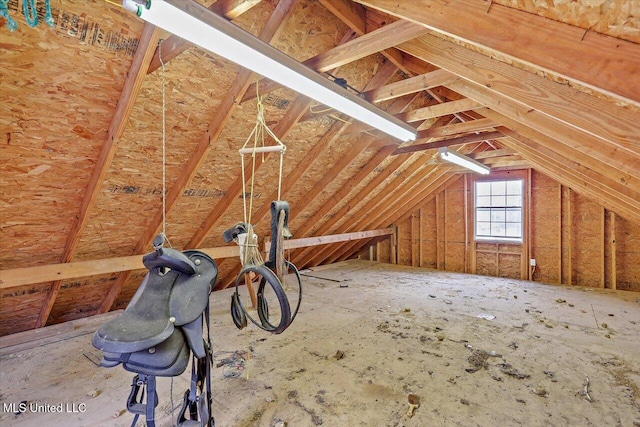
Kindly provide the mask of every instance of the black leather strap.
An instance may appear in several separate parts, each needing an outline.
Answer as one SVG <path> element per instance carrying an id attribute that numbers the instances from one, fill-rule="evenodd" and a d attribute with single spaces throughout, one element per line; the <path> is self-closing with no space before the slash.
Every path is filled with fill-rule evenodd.
<path id="1" fill-rule="evenodd" d="M 250 265 L 243 268 L 238 275 L 235 283 L 236 295 L 235 302 L 244 315 L 254 324 L 263 330 L 277 334 L 282 333 L 289 325 L 291 321 L 291 312 L 288 299 L 279 280 L 273 271 L 264 265 Z M 265 325 L 261 322 L 259 323 L 249 315 L 243 305 L 239 296 L 239 286 L 241 281 L 244 280 L 245 275 L 253 272 L 262 276 L 260 288 L 264 291 L 266 284 L 269 284 L 274 292 L 279 303 L 281 315 L 279 324 L 275 326 L 266 321 Z M 268 318 L 268 313 L 262 313 L 261 318 L 265 316 Z M 259 298 L 262 296 L 259 290 Z M 258 308 L 260 311 L 260 303 Z"/>

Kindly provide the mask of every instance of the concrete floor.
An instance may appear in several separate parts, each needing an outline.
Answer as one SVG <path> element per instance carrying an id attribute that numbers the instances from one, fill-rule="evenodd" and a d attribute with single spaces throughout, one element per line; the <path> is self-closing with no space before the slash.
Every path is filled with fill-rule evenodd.
<path id="1" fill-rule="evenodd" d="M 640 426 L 640 294 L 634 293 L 553 286 L 530 282 L 442 272 L 361 261 L 349 261 L 304 272 L 304 301 L 297 320 L 282 335 L 271 335 L 252 326 L 245 331 L 237 330 L 231 320 L 228 307 L 231 289 L 212 294 L 213 343 L 216 362 L 235 360 L 212 370 L 214 397 L 213 411 L 217 426 L 457 426 Z M 105 318 L 84 319 L 50 333 L 30 331 L 24 336 L 38 339 L 9 348 L 5 336 L 0 343 L 0 373 L 1 425 L 6 426 L 130 426 L 133 416 L 124 411 L 132 375 L 119 367 L 110 369 L 96 367 L 101 354 L 90 345 L 91 333 Z M 177 407 L 189 380 L 189 370 L 177 379 L 158 379 L 160 403 L 156 410 L 157 426 L 171 426 L 171 394 Z M 16 416 L 9 405 L 25 401 L 55 407 L 63 403 L 63 413 L 28 411 Z M 408 395 L 419 397 L 420 405 L 409 418 Z"/>

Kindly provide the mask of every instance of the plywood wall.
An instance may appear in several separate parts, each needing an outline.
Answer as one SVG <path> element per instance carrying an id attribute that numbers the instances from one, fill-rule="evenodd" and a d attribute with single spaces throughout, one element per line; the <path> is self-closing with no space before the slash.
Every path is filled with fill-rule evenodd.
<path id="1" fill-rule="evenodd" d="M 545 175 L 533 171 L 511 171 L 507 174 L 525 178 L 525 230 L 523 243 L 475 242 L 473 238 L 473 219 L 472 176 L 464 176 L 438 193 L 407 219 L 398 224 L 395 245 L 393 239 L 377 244 L 374 252 L 376 260 L 435 269 L 538 281 L 553 284 L 566 284 L 624 290 L 640 291 L 640 224 L 632 223 L 605 209 L 594 200 L 560 184 Z M 536 268 L 530 267 L 530 259 L 536 259 Z"/>

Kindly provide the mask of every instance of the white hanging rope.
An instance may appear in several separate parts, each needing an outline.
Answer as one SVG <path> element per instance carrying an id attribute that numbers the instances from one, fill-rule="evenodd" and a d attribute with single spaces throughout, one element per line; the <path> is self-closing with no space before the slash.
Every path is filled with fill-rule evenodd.
<path id="1" fill-rule="evenodd" d="M 166 234 L 166 112 L 165 89 L 165 64 L 162 59 L 162 48 L 163 40 L 161 39 L 158 46 L 158 55 L 161 65 L 162 87 L 162 233 L 163 237 L 167 242 L 170 248 L 171 246 Z"/>
<path id="2" fill-rule="evenodd" d="M 252 220 L 253 200 L 255 186 L 256 154 L 262 153 L 264 162 L 264 154 L 272 152 L 280 152 L 280 159 L 278 183 L 278 199 L 280 201 L 283 169 L 283 160 L 286 147 L 274 133 L 269 128 L 266 124 L 264 116 L 264 106 L 258 93 L 257 94 L 257 108 L 256 123 L 239 152 L 241 157 L 242 179 L 242 192 L 244 216 L 244 221 L 248 229 L 247 235 L 242 243 L 241 258 L 244 266 L 247 263 L 263 263 L 261 254 L 258 247 L 257 237 L 253 232 Z M 244 154 L 250 154 L 252 159 L 252 165 L 249 194 L 247 190 L 246 185 L 245 163 Z M 278 144 L 276 146 L 264 146 L 265 132 L 269 136 Z M 247 193 L 249 196 L 249 206 L 247 206 Z M 253 144 L 249 143 L 253 137 Z"/>

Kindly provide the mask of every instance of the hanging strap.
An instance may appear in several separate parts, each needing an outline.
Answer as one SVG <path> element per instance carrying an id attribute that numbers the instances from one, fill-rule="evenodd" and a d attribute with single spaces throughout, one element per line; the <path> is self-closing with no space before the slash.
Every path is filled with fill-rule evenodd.
<path id="1" fill-rule="evenodd" d="M 209 305 L 208 303 L 205 309 L 205 316 L 207 327 L 207 334 L 205 346 L 205 357 L 198 359 L 193 356 L 190 388 L 184 392 L 182 406 L 178 416 L 178 427 L 215 427 L 214 419 L 211 411 L 212 404 L 211 385 L 211 374 L 212 358 L 210 332 Z M 206 384 L 206 397 L 202 394 Z M 189 419 L 186 418 L 187 408 L 189 411 Z"/>

